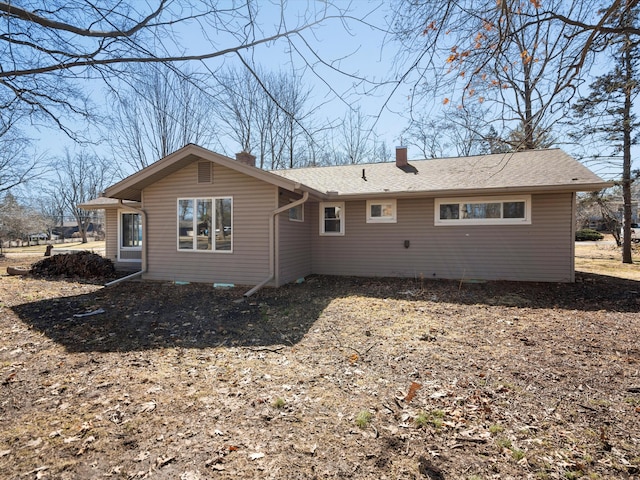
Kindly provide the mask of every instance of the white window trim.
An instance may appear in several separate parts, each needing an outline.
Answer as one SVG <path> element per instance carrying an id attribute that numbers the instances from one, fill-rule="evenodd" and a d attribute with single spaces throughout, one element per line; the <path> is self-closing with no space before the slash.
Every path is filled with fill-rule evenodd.
<path id="1" fill-rule="evenodd" d="M 345 236 L 345 202 L 319 202 L 319 234 L 322 236 Z M 340 223 L 340 232 L 325 232 L 325 226 L 324 209 L 327 207 L 339 207 L 341 212 Z"/>
<path id="2" fill-rule="evenodd" d="M 135 211 L 131 210 L 121 209 L 117 209 L 117 225 L 118 231 L 117 246 L 118 244 L 117 254 L 118 262 L 126 263 L 124 262 L 140 263 L 142 259 L 123 259 L 120 252 L 142 251 L 142 246 L 136 247 L 124 247 L 122 244 L 122 214 L 136 214 L 140 215 L 140 212 Z M 144 230 L 143 235 L 144 237 Z"/>
<path id="3" fill-rule="evenodd" d="M 292 218 L 289 216 L 289 221 L 303 223 L 304 221 L 304 204 L 301 204 L 296 207 L 293 208 L 298 209 L 300 209 L 301 213 L 301 217 L 300 219 L 296 219 Z M 290 198 L 290 203 L 295 201 L 297 200 L 291 199 Z M 293 209 L 289 209 L 289 211 L 291 210 Z"/>
<path id="4" fill-rule="evenodd" d="M 396 199 L 392 199 L 388 200 L 367 200 L 366 205 L 366 223 L 397 223 L 397 203 Z M 392 216 L 371 217 L 371 206 L 376 205 L 383 205 L 385 204 L 391 204 L 392 208 Z"/>
<path id="5" fill-rule="evenodd" d="M 482 225 L 527 225 L 531 224 L 531 195 L 520 195 L 516 196 L 469 197 L 437 198 L 434 202 L 434 226 L 440 226 Z M 487 203 L 504 203 L 507 202 L 525 202 L 525 218 L 501 218 L 479 219 L 466 219 L 462 218 L 456 219 L 440 219 L 440 204 Z"/>
<path id="6" fill-rule="evenodd" d="M 218 196 L 216 197 L 179 197 L 176 202 L 176 248 L 178 252 L 187 253 L 200 253 L 209 254 L 213 253 L 220 254 L 229 254 L 233 253 L 234 243 L 233 237 L 234 233 L 234 219 L 233 196 Z M 211 227 L 213 229 L 212 236 L 212 250 L 199 250 L 195 248 L 187 249 L 180 249 L 179 222 L 179 205 L 181 200 L 190 200 L 194 201 L 201 200 L 211 200 L 212 204 L 212 217 L 215 218 L 216 200 L 220 200 L 223 199 L 231 199 L 231 229 L 232 233 L 231 248 L 230 250 L 216 250 L 215 233 L 215 223 L 213 220 Z M 194 237 L 193 243 L 196 244 L 195 235 Z"/>

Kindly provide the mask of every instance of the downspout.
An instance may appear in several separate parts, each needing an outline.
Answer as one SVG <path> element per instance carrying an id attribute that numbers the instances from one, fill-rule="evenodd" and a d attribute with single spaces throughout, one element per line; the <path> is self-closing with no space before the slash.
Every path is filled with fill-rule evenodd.
<path id="1" fill-rule="evenodd" d="M 146 213 L 144 210 L 123 204 L 123 200 L 119 199 L 118 206 L 124 210 L 131 210 L 141 215 L 143 232 L 142 238 L 141 265 L 141 270 L 132 274 L 126 276 L 112 281 L 105 284 L 105 288 L 140 276 L 147 272 L 147 250 L 146 246 L 147 240 L 147 220 Z"/>
<path id="2" fill-rule="evenodd" d="M 278 208 L 271 212 L 269 220 L 270 251 L 269 272 L 269 276 L 264 280 L 245 293 L 244 292 L 244 297 L 249 297 L 273 280 L 275 276 L 275 262 L 277 245 L 276 244 L 276 236 L 275 234 L 276 228 L 275 221 L 278 214 L 303 204 L 308 200 L 309 193 L 305 191 L 301 199 L 295 201 Z"/>
<path id="3" fill-rule="evenodd" d="M 570 261 L 571 265 L 569 283 L 575 283 L 575 249 L 576 227 L 577 196 L 577 192 L 572 192 L 572 209 L 571 222 L 570 253 Z"/>

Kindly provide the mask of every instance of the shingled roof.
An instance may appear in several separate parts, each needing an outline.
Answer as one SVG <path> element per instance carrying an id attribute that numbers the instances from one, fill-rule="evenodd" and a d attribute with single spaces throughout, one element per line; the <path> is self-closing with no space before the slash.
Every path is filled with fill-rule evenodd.
<path id="1" fill-rule="evenodd" d="M 612 182 L 605 182 L 569 155 L 559 149 L 546 149 L 500 154 L 409 161 L 407 166 L 399 167 L 393 162 L 322 167 L 314 167 L 272 171 L 271 173 L 299 183 L 324 194 L 329 198 L 362 197 L 389 195 L 397 196 L 428 195 L 434 196 L 451 195 L 495 194 L 519 191 L 594 191 L 611 186 Z"/>

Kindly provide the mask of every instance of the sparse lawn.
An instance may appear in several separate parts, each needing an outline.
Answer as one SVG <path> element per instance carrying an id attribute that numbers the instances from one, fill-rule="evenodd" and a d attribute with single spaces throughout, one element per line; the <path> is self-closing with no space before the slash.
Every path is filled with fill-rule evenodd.
<path id="1" fill-rule="evenodd" d="M 0 478 L 15 479 L 141 478 L 176 479 L 242 478 L 491 479 L 637 478 L 640 473 L 640 284 L 637 265 L 622 267 L 615 250 L 578 246 L 576 264 L 580 272 L 576 284 L 425 282 L 422 286 L 410 280 L 311 277 L 304 284 L 264 290 L 247 300 L 241 299 L 245 289 L 215 290 L 211 286 L 129 282 L 106 289 L 95 283 L 5 276 L 5 266 L 38 259 L 0 259 Z"/>
<path id="2" fill-rule="evenodd" d="M 105 241 L 91 241 L 84 244 L 80 241 L 74 241 L 74 242 L 55 244 L 53 246 L 53 250 L 78 250 L 101 251 L 103 252 L 105 248 Z M 31 254 L 33 255 L 44 254 L 47 246 L 44 242 L 43 244 L 25 247 L 5 248 L 4 251 L 7 255 L 11 256 L 17 254 Z"/>
<path id="3" fill-rule="evenodd" d="M 621 261 L 621 252 L 618 246 L 603 243 L 589 244 L 582 244 L 577 241 L 575 261 L 577 271 L 602 275 L 607 275 L 640 281 L 640 244 L 633 244 L 633 256 L 634 264 L 623 264 Z M 609 234 L 605 239 L 613 239 Z"/>

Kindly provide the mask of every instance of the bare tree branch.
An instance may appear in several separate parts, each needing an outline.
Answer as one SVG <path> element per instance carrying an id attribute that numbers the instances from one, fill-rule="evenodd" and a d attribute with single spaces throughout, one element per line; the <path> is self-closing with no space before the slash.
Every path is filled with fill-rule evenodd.
<path id="1" fill-rule="evenodd" d="M 133 35 L 149 25 L 150 22 L 161 14 L 167 5 L 168 0 L 161 0 L 158 8 L 140 21 L 135 23 L 132 27 L 125 30 L 117 29 L 109 31 L 80 28 L 74 25 L 64 22 L 54 20 L 38 14 L 34 11 L 29 11 L 6 2 L 0 2 L 0 12 L 4 12 L 8 17 L 34 23 L 47 28 L 69 32 L 79 36 L 104 38 L 129 37 Z M 108 13 L 102 18 L 106 20 Z M 102 15 L 101 11 L 97 9 L 96 10 Z"/>

